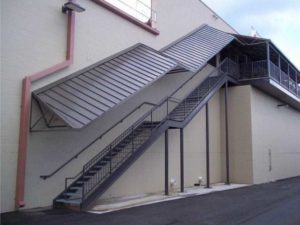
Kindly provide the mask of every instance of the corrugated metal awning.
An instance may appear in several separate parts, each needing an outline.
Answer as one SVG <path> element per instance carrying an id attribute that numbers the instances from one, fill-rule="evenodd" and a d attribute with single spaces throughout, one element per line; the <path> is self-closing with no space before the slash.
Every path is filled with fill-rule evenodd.
<path id="1" fill-rule="evenodd" d="M 123 101 L 147 86 L 176 67 L 178 63 L 155 50 L 142 44 L 138 44 L 117 54 L 107 59 L 75 73 L 43 88 L 33 92 L 33 97 L 44 107 L 51 111 L 65 122 L 68 126 L 78 129 L 83 127 Z"/>
<path id="2" fill-rule="evenodd" d="M 164 54 L 174 59 L 181 64 L 186 68 L 194 72 L 198 70 L 203 66 L 213 57 L 218 53 L 233 40 L 236 38 L 232 35 L 214 28 L 207 25 L 203 25 L 189 34 L 169 45 L 161 50 Z"/>

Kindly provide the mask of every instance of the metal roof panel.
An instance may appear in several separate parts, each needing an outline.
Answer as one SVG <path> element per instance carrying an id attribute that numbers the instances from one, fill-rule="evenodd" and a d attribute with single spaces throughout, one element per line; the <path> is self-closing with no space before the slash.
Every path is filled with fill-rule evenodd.
<path id="1" fill-rule="evenodd" d="M 138 44 L 97 63 L 33 92 L 34 98 L 64 121 L 68 126 L 78 129 L 85 126 L 100 116 L 105 112 L 111 109 L 142 89 L 149 85 L 156 80 L 179 65 L 176 61 L 149 47 L 142 44 Z"/>
<path id="2" fill-rule="evenodd" d="M 203 66 L 213 57 L 232 41 L 236 38 L 232 35 L 214 28 L 207 25 L 203 25 L 189 34 L 169 45 L 161 50 L 161 52 L 180 63 L 186 68 L 190 70 L 195 72 L 199 70 Z"/>

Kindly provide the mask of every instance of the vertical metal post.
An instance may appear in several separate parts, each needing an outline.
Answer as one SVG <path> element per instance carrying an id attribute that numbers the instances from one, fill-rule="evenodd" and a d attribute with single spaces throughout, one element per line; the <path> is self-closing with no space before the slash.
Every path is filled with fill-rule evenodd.
<path id="1" fill-rule="evenodd" d="M 151 110 L 151 133 L 152 135 L 153 123 L 153 110 Z"/>
<path id="2" fill-rule="evenodd" d="M 168 161 L 168 128 L 165 132 L 165 195 L 169 195 L 169 186 L 168 182 L 169 178 L 169 173 L 168 168 L 169 170 L 168 166 L 169 168 Z"/>
<path id="3" fill-rule="evenodd" d="M 169 109 L 168 111 L 169 107 L 169 98 L 167 98 L 167 117 L 168 119 Z"/>
<path id="4" fill-rule="evenodd" d="M 229 145 L 228 128 L 228 82 L 226 82 L 225 85 L 225 141 L 226 161 L 226 184 L 230 185 L 230 178 L 229 161 Z"/>
<path id="5" fill-rule="evenodd" d="M 221 57 L 219 52 L 216 56 L 216 66 L 217 68 L 220 64 L 221 59 L 220 61 L 220 59 Z"/>
<path id="6" fill-rule="evenodd" d="M 184 100 L 184 115 L 183 119 L 185 119 L 186 113 L 186 100 Z"/>
<path id="7" fill-rule="evenodd" d="M 110 144 L 110 149 L 109 147 L 110 150 L 109 151 L 110 155 L 109 153 L 110 161 L 110 175 L 112 172 L 112 157 L 111 153 L 112 149 Z"/>
<path id="8" fill-rule="evenodd" d="M 267 67 L 268 71 L 268 77 L 272 76 L 271 75 L 270 66 L 270 46 L 268 41 L 266 42 L 267 54 L 267 65 L 268 69 Z"/>
<path id="9" fill-rule="evenodd" d="M 206 188 L 210 188 L 210 164 L 209 147 L 209 112 L 208 103 L 206 103 Z"/>
<path id="10" fill-rule="evenodd" d="M 296 95 L 298 96 L 299 93 L 298 92 L 299 87 L 298 84 L 298 75 L 296 71 Z"/>
<path id="11" fill-rule="evenodd" d="M 291 83 L 290 80 L 291 80 L 290 75 L 289 63 L 287 61 L 287 68 L 288 82 L 288 90 L 290 90 Z"/>
<path id="12" fill-rule="evenodd" d="M 82 203 L 84 199 L 85 189 L 85 183 L 83 179 L 82 182 L 83 180 L 82 187 Z M 82 175 L 83 176 L 84 176 L 85 170 L 83 166 Z"/>
<path id="13" fill-rule="evenodd" d="M 183 128 L 180 128 L 180 191 L 183 192 L 184 192 L 184 135 Z"/>
<path id="14" fill-rule="evenodd" d="M 132 125 L 132 154 L 134 151 L 134 128 Z"/>
<path id="15" fill-rule="evenodd" d="M 278 56 L 278 60 L 279 74 L 279 82 L 281 85 L 281 58 L 279 53 Z"/>

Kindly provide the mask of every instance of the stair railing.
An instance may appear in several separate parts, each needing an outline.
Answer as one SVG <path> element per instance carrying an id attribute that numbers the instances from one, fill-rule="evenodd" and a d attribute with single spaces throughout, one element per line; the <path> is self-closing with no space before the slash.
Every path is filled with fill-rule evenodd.
<path id="1" fill-rule="evenodd" d="M 101 134 L 95 139 L 78 152 L 73 156 L 65 162 L 52 172 L 46 175 L 42 175 L 39 177 L 45 180 L 51 177 L 57 173 L 66 166 L 74 160 L 76 159 L 92 145 L 96 142 L 101 139 L 108 133 L 112 130 L 118 125 L 122 123 L 123 123 L 123 121 L 129 117 L 138 110 L 145 105 L 148 105 L 153 107 L 157 105 L 156 104 L 149 102 L 143 102 L 128 113 L 118 121 Z"/>
<path id="2" fill-rule="evenodd" d="M 112 162 L 112 158 L 110 156 L 109 171 L 104 172 L 100 177 L 99 175 L 91 177 L 89 180 L 83 183 L 82 201 L 99 186 L 105 178 L 113 173 L 121 164 L 124 161 L 131 155 L 134 153 L 139 146 L 135 146 L 134 143 L 135 137 L 134 132 L 145 123 L 150 124 L 151 128 L 150 135 L 144 140 L 146 141 L 152 134 L 152 132 L 159 128 L 168 118 L 170 112 L 174 109 L 180 104 L 184 103 L 186 108 L 187 99 L 181 100 L 170 96 L 163 99 L 154 107 L 146 113 L 130 127 L 120 135 L 107 147 L 96 155 L 88 162 L 83 166 L 82 175 L 88 171 L 106 156 L 112 152 L 121 142 L 131 135 L 129 145 L 129 149 L 124 148 L 124 154 L 120 154 L 124 157 L 116 162 Z M 208 89 L 207 93 L 208 93 L 221 82 L 228 73 L 222 70 L 222 64 L 228 61 L 224 60 L 217 69 L 213 70 L 208 76 L 207 80 L 208 84 Z M 184 119 L 192 112 L 197 105 L 197 104 L 185 114 Z M 211 77 L 218 77 L 219 79 L 215 82 L 211 82 Z"/>
<path id="3" fill-rule="evenodd" d="M 184 103 L 185 109 L 187 103 L 186 98 L 183 100 L 176 98 L 172 96 L 168 96 L 163 99 L 146 113 L 138 120 L 121 134 L 109 145 L 97 154 L 83 166 L 83 168 L 78 174 L 73 177 L 69 177 L 65 178 L 65 191 L 70 185 L 67 185 L 71 179 L 73 182 L 71 185 L 79 178 L 84 176 L 84 174 L 96 165 L 100 161 L 106 157 L 109 159 L 109 164 L 101 169 L 101 174 L 97 174 L 97 176 L 93 176 L 85 182 L 83 178 L 82 192 L 82 200 L 84 200 L 105 178 L 113 173 L 115 169 L 135 151 L 138 146 L 134 146 L 134 141 L 135 137 L 134 133 L 136 129 L 146 122 L 150 124 L 151 130 L 149 137 L 152 135 L 153 131 L 159 127 L 167 120 L 170 113 L 175 108 L 180 104 Z M 130 137 L 131 134 L 131 148 L 130 152 L 126 152 L 126 148 L 121 154 L 123 158 L 116 162 L 112 162 L 112 150 L 116 148 L 120 143 L 128 137 Z M 210 83 L 210 78 L 221 74 L 225 74 L 221 67 L 226 62 L 226 58 L 217 68 L 208 75 L 208 88 L 209 90 L 217 84 Z M 193 107 L 187 114 L 185 110 L 184 118 L 186 118 L 189 114 L 194 108 Z M 175 94 L 183 86 L 181 86 L 172 93 Z"/>
<path id="4" fill-rule="evenodd" d="M 106 177 L 110 175 L 129 157 L 135 152 L 142 143 L 135 145 L 134 142 L 138 137 L 135 134 L 136 130 L 146 123 L 150 126 L 150 133 L 144 141 L 148 140 L 148 139 L 157 128 L 161 125 L 161 121 L 166 120 L 169 110 L 170 102 L 179 104 L 179 101 L 171 97 L 166 97 L 159 103 L 145 114 L 130 127 L 126 130 L 120 135 L 108 146 L 103 150 L 97 154 L 90 160 L 84 165 L 82 171 L 79 172 L 82 176 L 96 165 L 115 149 L 120 144 L 129 137 L 130 139 L 127 146 L 125 146 L 117 153 L 121 155 L 117 160 L 113 161 L 113 157 L 110 158 L 109 166 L 110 168 L 108 171 L 104 166 L 100 171 L 101 174 L 94 175 L 89 180 L 84 182 L 82 188 L 82 200 L 83 200 L 104 181 Z M 76 179 L 80 176 L 76 175 L 74 179 Z M 102 170 L 104 168 L 104 173 Z M 69 181 L 71 178 L 68 178 Z"/>
<path id="5" fill-rule="evenodd" d="M 232 75 L 235 70 L 236 73 L 238 64 L 237 64 L 228 58 L 226 58 L 220 63 L 218 67 L 209 73 L 209 74 L 205 80 L 200 84 L 205 85 L 206 85 L 207 90 L 206 94 L 205 94 L 200 97 L 205 98 L 214 87 L 218 86 L 220 82 L 222 82 L 225 78 L 226 76 L 237 77 L 234 75 Z M 184 115 L 182 119 L 175 121 L 181 122 L 185 120 L 190 114 L 200 103 L 201 102 L 199 102 L 193 106 L 193 107 L 188 110 L 187 106 L 186 106 L 189 100 L 188 101 L 188 96 L 187 96 L 183 98 L 183 100 L 179 103 L 183 105 L 184 111 Z M 200 96 L 200 92 L 199 85 L 196 91 L 197 91 L 197 97 L 199 100 Z M 217 82 L 212 82 L 210 78 L 214 78 L 215 77 L 219 79 Z"/>

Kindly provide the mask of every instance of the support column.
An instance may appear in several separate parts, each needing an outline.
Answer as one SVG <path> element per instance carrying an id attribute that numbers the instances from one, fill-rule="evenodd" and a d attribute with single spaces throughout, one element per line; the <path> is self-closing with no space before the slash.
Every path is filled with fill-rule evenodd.
<path id="1" fill-rule="evenodd" d="M 220 61 L 221 57 L 220 53 L 219 52 L 216 56 L 216 66 L 217 68 L 220 64 L 221 60 Z"/>
<path id="2" fill-rule="evenodd" d="M 225 142 L 226 160 L 226 181 L 225 183 L 229 185 L 230 183 L 230 178 L 229 161 L 229 145 L 228 128 L 228 82 L 226 82 L 225 85 Z"/>
<path id="3" fill-rule="evenodd" d="M 169 173 L 168 168 L 169 170 L 168 155 L 168 128 L 165 132 L 165 195 L 169 195 Z"/>
<path id="4" fill-rule="evenodd" d="M 180 191 L 183 192 L 184 192 L 184 137 L 183 128 L 180 128 Z"/>
<path id="5" fill-rule="evenodd" d="M 209 112 L 208 103 L 206 103 L 206 188 L 210 188 L 210 164 L 209 147 Z"/>

